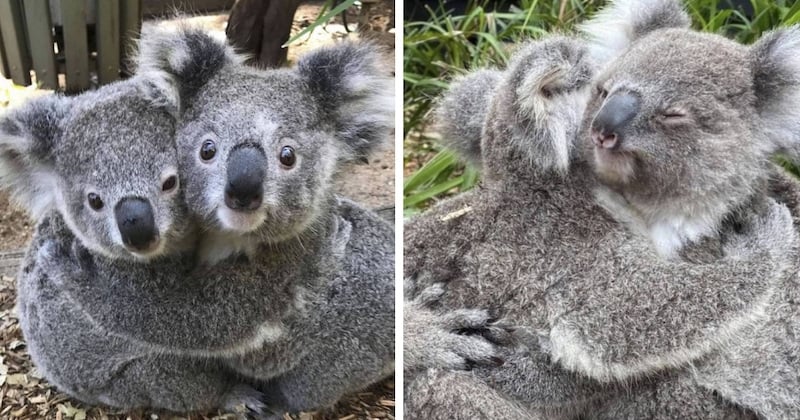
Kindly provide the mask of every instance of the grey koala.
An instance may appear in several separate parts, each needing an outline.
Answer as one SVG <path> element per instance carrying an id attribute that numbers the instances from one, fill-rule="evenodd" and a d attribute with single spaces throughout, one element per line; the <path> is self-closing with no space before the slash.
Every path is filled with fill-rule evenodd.
<path id="1" fill-rule="evenodd" d="M 689 194 L 686 185 L 711 188 L 709 195 L 694 198 L 691 214 L 646 212 L 645 198 L 635 205 L 610 201 L 609 184 L 622 196 L 647 190 L 630 185 L 613 185 L 591 161 L 593 149 L 571 141 L 581 125 L 582 109 L 572 113 L 575 91 L 589 86 L 581 70 L 579 48 L 549 40 L 518 55 L 492 99 L 481 146 L 486 177 L 483 188 L 443 204 L 406 225 L 406 267 L 410 282 L 447 282 L 444 307 L 494 308 L 529 330 L 552 359 L 573 370 L 604 382 L 625 381 L 693 363 L 709 353 L 725 354 L 737 340 L 762 327 L 768 302 L 790 276 L 795 236 L 786 209 L 757 194 L 771 168 L 765 164 L 768 154 L 792 146 L 785 115 L 777 120 L 769 111 L 778 107 L 785 109 L 788 94 L 795 88 L 785 69 L 771 64 L 794 48 L 794 30 L 773 34 L 749 50 L 729 42 L 708 42 L 718 55 L 688 49 L 688 59 L 677 60 L 678 53 L 650 50 L 653 55 L 663 54 L 656 69 L 672 68 L 697 54 L 706 58 L 737 54 L 742 77 L 726 85 L 700 79 L 708 115 L 722 116 L 750 106 L 740 124 L 684 125 L 677 133 L 649 123 L 636 126 L 639 131 L 614 132 L 631 121 L 613 119 L 627 109 L 640 109 L 625 102 L 604 114 L 595 98 L 589 105 L 581 137 L 588 138 L 592 127 L 599 154 L 616 148 L 607 139 L 641 148 L 632 153 L 637 183 L 651 176 L 662 179 L 652 201 L 672 193 Z M 613 10 L 605 16 L 628 16 L 623 33 L 641 35 L 660 27 L 683 26 L 688 20 L 676 2 L 651 2 L 628 14 Z M 564 388 L 531 380 L 534 374 L 503 377 L 502 368 L 484 378 L 510 396 L 535 406 L 564 399 Z M 690 157 L 682 167 L 688 144 L 698 153 L 724 160 L 746 173 L 744 178 Z M 680 387 L 670 387 L 669 380 L 655 383 L 673 395 L 676 411 L 654 410 L 691 417 L 693 404 L 678 404 Z M 654 157 L 678 159 L 678 167 L 692 175 L 673 186 L 668 164 Z M 707 416 L 712 408 L 725 417 L 742 411 L 718 400 L 693 414 Z M 664 223 L 671 229 L 622 229 L 604 210 L 648 228 Z M 699 262 L 691 262 L 693 245 L 714 249 L 726 258 L 713 262 L 703 252 Z M 726 97 L 726 90 L 755 97 L 737 104 L 713 99 Z M 656 79 L 683 72 L 648 70 L 638 72 Z M 571 398 L 579 402 L 598 388 L 591 383 Z M 672 135 L 687 141 L 672 148 L 681 154 L 665 152 L 660 142 L 675 145 Z M 747 145 L 746 153 L 730 151 L 743 138 L 759 140 Z M 602 191 L 606 208 L 595 205 L 592 190 Z M 777 400 L 764 388 L 754 395 L 772 403 Z M 770 92 L 752 90 L 753 82 L 774 87 Z M 731 397 L 730 399 L 760 413 L 762 408 Z M 774 260 L 765 266 L 760 258 L 765 251 Z M 519 255 L 536 255 L 536 261 L 520 260 Z M 649 109 L 641 118 L 661 117 Z M 715 202 L 727 188 L 722 207 Z M 739 141 L 724 142 L 721 132 Z M 596 169 L 603 183 L 594 186 Z M 774 359 L 791 360 L 789 355 L 777 354 Z M 558 147 L 562 134 L 568 145 Z M 624 2 L 614 7 L 638 7 Z M 445 232 L 439 237 L 431 237 L 430 232 Z M 422 405 L 420 410 L 430 410 L 433 404 Z M 688 261 L 669 259 L 677 254 Z M 512 355 L 510 366 L 520 364 Z M 730 290 L 734 281 L 741 289 Z M 763 125 L 772 127 L 762 135 Z"/>
<path id="2" fill-rule="evenodd" d="M 393 124 L 394 113 L 391 77 L 381 67 L 375 45 L 350 43 L 320 48 L 300 59 L 294 69 L 256 71 L 240 63 L 232 48 L 201 32 L 185 28 L 177 34 L 156 33 L 144 41 L 141 68 L 169 73 L 182 87 L 182 120 L 176 135 L 188 204 L 204 230 L 199 259 L 209 263 L 240 253 L 253 259 L 272 258 L 288 247 L 301 250 L 313 248 L 332 219 L 343 218 L 353 226 L 338 266 L 323 259 L 295 258 L 293 266 L 310 271 L 299 278 L 310 279 L 315 268 L 323 285 L 305 287 L 295 300 L 305 314 L 285 320 L 290 341 L 274 349 L 267 346 L 230 363 L 243 375 L 270 380 L 272 404 L 292 411 L 334 403 L 341 395 L 383 378 L 394 369 L 394 242 L 392 229 L 375 215 L 333 194 L 331 180 L 343 162 L 362 158 L 387 139 Z M 285 270 L 285 264 L 272 264 L 275 269 Z"/>
<path id="3" fill-rule="evenodd" d="M 41 373 L 60 390 L 86 402 L 127 408 L 148 406 L 180 411 L 221 407 L 232 409 L 244 404 L 259 412 L 263 407 L 261 393 L 218 360 L 171 355 L 118 335 L 94 323 L 89 310 L 74 299 L 65 284 L 84 280 L 90 287 L 95 278 L 73 278 L 71 267 L 84 255 L 101 265 L 117 267 L 131 278 L 120 276 L 117 280 L 147 280 L 138 276 L 161 264 L 167 275 L 190 270 L 192 258 L 169 260 L 166 255 L 181 255 L 191 249 L 193 232 L 179 186 L 177 151 L 174 142 L 177 106 L 176 90 L 165 80 L 152 76 L 138 77 L 74 97 L 52 95 L 38 98 L 4 115 L 0 121 L 0 167 L 3 185 L 9 188 L 13 198 L 38 220 L 36 232 L 18 277 L 18 307 L 21 324 L 31 357 Z M 114 289 L 126 286 L 111 282 L 111 289 L 90 289 L 99 298 L 123 306 L 136 303 L 125 300 L 115 300 Z M 216 346 L 236 344 L 227 336 L 228 342 Z"/>
<path id="4" fill-rule="evenodd" d="M 156 354 L 212 364 L 260 391 L 237 384 L 236 391 L 253 398 L 244 402 L 254 414 L 300 411 L 334 404 L 346 392 L 353 392 L 391 374 L 394 360 L 393 229 L 375 215 L 353 203 L 333 196 L 328 182 L 340 159 L 367 152 L 383 138 L 387 115 L 362 118 L 365 108 L 385 100 L 386 91 L 372 92 L 361 89 L 363 82 L 384 81 L 375 76 L 374 55 L 368 47 L 345 44 L 306 55 L 295 70 L 255 71 L 241 65 L 231 49 L 208 34 L 184 28 L 176 33 L 157 32 L 143 39 L 141 74 L 158 75 L 177 88 L 181 116 L 178 141 L 187 127 L 217 125 L 222 134 L 234 128 L 260 130 L 264 121 L 252 121 L 253 115 L 281 117 L 281 130 L 296 135 L 294 164 L 273 168 L 265 162 L 262 174 L 271 170 L 270 188 L 280 188 L 264 195 L 272 217 L 281 217 L 290 225 L 270 242 L 251 242 L 249 255 L 236 255 L 211 265 L 203 253 L 179 253 L 136 266 L 124 260 L 104 258 L 76 241 L 56 247 L 34 263 L 42 272 L 51 272 L 52 280 L 98 329 Z M 207 166 L 197 171 L 183 164 L 202 159 L 209 151 L 204 140 L 200 150 L 181 157 L 182 191 L 192 215 L 183 215 L 202 230 L 198 238 L 209 244 L 205 202 L 214 196 L 200 196 L 198 190 L 220 177 Z M 219 401 L 186 388 L 181 407 L 154 406 L 181 410 L 220 406 Z M 228 104 L 236 92 L 258 82 L 265 93 L 260 102 L 252 97 L 252 110 L 241 109 L 242 100 Z M 123 407 L 149 405 L 128 395 L 107 403 Z M 257 165 L 237 174 L 233 168 L 234 188 L 258 170 Z M 212 97 L 205 89 L 221 94 L 216 103 L 203 102 L 209 113 L 199 113 L 200 99 L 210 100 Z M 278 232 L 279 221 L 270 219 L 270 233 Z M 248 160 L 229 162 L 241 170 Z M 278 94 L 286 94 L 280 107 L 275 102 Z M 219 143 L 219 150 L 231 150 L 235 148 Z M 262 132 L 264 142 L 275 139 Z M 248 80 L 237 79 L 236 73 L 250 78 Z"/>
<path id="5" fill-rule="evenodd" d="M 200 219 L 205 231 L 200 258 L 210 264 L 240 251 L 251 256 L 260 245 L 272 244 L 313 231 L 314 224 L 326 215 L 331 202 L 330 181 L 340 163 L 365 158 L 375 146 L 387 138 L 393 126 L 394 111 L 392 80 L 382 68 L 376 46 L 366 43 L 360 44 L 348 43 L 321 49 L 299 61 L 295 70 L 282 69 L 266 72 L 255 72 L 241 64 L 231 49 L 204 58 L 199 34 L 189 31 L 183 36 L 174 36 L 168 32 L 157 33 L 144 40 L 141 68 L 168 72 L 182 84 L 183 123 L 178 130 L 178 147 L 182 158 L 181 167 L 189 181 L 185 186 L 189 206 Z"/>

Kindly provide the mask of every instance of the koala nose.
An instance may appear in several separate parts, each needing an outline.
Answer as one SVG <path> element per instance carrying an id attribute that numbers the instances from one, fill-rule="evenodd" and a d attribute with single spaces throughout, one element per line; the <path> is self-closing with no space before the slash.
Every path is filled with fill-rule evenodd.
<path id="1" fill-rule="evenodd" d="M 135 197 L 125 197 L 115 207 L 115 216 L 117 223 L 123 242 L 126 246 L 135 250 L 142 251 L 149 249 L 158 240 L 158 232 L 155 225 L 154 217 L 151 205 L 146 199 Z"/>
<path id="2" fill-rule="evenodd" d="M 230 209 L 237 210 L 251 211 L 256 209 L 261 205 L 263 198 L 263 186 L 267 162 L 263 151 L 257 146 L 247 144 L 234 148 L 229 156 L 227 165 L 227 180 L 225 192 L 225 203 Z"/>
<path id="3" fill-rule="evenodd" d="M 591 130 L 591 138 L 596 147 L 611 149 L 616 148 L 623 140 L 622 132 L 624 128 L 637 114 L 639 110 L 640 104 L 639 98 L 635 95 L 631 93 L 617 93 L 608 98 L 596 115 L 592 123 Z"/>

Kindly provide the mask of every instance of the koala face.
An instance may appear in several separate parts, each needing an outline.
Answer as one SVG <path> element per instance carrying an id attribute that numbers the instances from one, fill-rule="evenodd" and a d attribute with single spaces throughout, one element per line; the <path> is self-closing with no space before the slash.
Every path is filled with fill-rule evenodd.
<path id="1" fill-rule="evenodd" d="M 197 100 L 187 109 L 178 137 L 182 170 L 187 174 L 186 194 L 189 207 L 203 216 L 206 223 L 221 230 L 244 233 L 257 230 L 270 240 L 278 241 L 299 233 L 315 218 L 328 194 L 330 181 L 342 151 L 332 134 L 336 128 L 323 114 L 314 98 L 307 94 L 302 80 L 292 71 L 275 71 L 259 73 L 237 66 L 214 77 L 197 96 Z"/>
<path id="2" fill-rule="evenodd" d="M 587 108 L 582 137 L 601 182 L 622 191 L 631 199 L 659 203 L 678 202 L 682 205 L 695 200 L 706 202 L 712 198 L 725 202 L 748 194 L 763 165 L 766 151 L 756 115 L 753 76 L 745 47 L 721 37 L 680 29 L 669 29 L 651 34 L 638 41 L 627 51 L 608 65 L 595 81 L 595 88 Z"/>
<path id="3" fill-rule="evenodd" d="M 260 242 L 274 243 L 300 234 L 323 214 L 331 196 L 330 179 L 341 162 L 362 158 L 388 138 L 394 119 L 392 79 L 380 63 L 382 55 L 370 44 L 344 43 L 318 49 L 303 56 L 293 69 L 257 70 L 245 66 L 230 46 L 200 29 L 185 27 L 177 30 L 156 30 L 143 36 L 139 62 L 141 71 L 166 74 L 179 85 L 182 120 L 176 136 L 188 206 L 209 233 L 225 232 L 225 237 L 237 243 L 240 236 Z"/>
<path id="4" fill-rule="evenodd" d="M 174 142 L 175 117 L 154 99 L 155 89 L 150 83 L 135 79 L 110 85 L 99 90 L 74 97 L 49 96 L 38 99 L 4 117 L 0 130 L 0 166 L 4 173 L 3 180 L 19 203 L 37 216 L 50 209 L 58 210 L 74 233 L 88 248 L 114 258 L 138 257 L 147 258 L 163 254 L 187 228 L 186 208 L 180 190 L 177 154 Z"/>

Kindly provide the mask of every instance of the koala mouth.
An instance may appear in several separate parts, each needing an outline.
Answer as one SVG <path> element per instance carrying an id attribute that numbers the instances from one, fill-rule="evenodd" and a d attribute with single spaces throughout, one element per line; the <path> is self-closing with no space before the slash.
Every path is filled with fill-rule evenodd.
<path id="1" fill-rule="evenodd" d="M 599 147 L 594 147 L 594 169 L 600 181 L 608 184 L 619 185 L 624 185 L 629 183 L 633 178 L 635 173 L 636 161 L 635 157 L 632 153 L 616 150 L 612 150 Z"/>
<path id="2" fill-rule="evenodd" d="M 253 211 L 245 212 L 233 210 L 225 206 L 221 206 L 217 209 L 216 216 L 218 221 L 223 230 L 226 230 L 241 233 L 246 233 L 251 232 L 259 228 L 264 222 L 266 217 L 263 211 Z"/>
<path id="3" fill-rule="evenodd" d="M 160 237 L 156 237 L 151 243 L 144 247 L 134 247 L 127 245 L 124 246 L 128 252 L 135 257 L 143 259 L 148 259 L 153 258 L 162 254 L 165 248 L 165 242 Z"/>

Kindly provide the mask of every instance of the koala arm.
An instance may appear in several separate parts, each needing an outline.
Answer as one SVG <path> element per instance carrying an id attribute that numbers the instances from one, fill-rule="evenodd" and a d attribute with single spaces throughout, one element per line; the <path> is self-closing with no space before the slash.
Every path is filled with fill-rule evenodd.
<path id="1" fill-rule="evenodd" d="M 726 238 L 723 248 L 724 257 L 709 263 L 693 263 L 663 259 L 649 251 L 645 239 L 627 238 L 610 238 L 598 249 L 597 258 L 580 276 L 589 281 L 564 282 L 551 289 L 548 296 L 548 308 L 551 327 L 548 346 L 554 359 L 570 370 L 581 372 L 600 381 L 625 380 L 667 368 L 683 366 L 717 348 L 738 339 L 749 327 L 762 321 L 770 298 L 781 281 L 788 275 L 796 257 L 797 237 L 789 212 L 783 205 L 770 201 L 765 211 L 752 219 L 742 232 Z"/>
<path id="2" fill-rule="evenodd" d="M 332 252 L 340 247 L 338 233 L 349 234 L 349 224 L 344 224 L 322 244 L 314 246 L 304 243 L 310 255 L 271 253 L 259 256 L 256 262 L 244 258 L 232 259 L 211 267 L 196 267 L 192 256 L 178 255 L 147 263 L 113 260 L 90 253 L 75 239 L 68 245 L 54 251 L 52 259 L 36 261 L 51 273 L 51 279 L 64 289 L 94 322 L 109 333 L 121 336 L 162 352 L 187 354 L 214 355 L 242 354 L 279 339 L 285 332 L 281 322 L 283 318 L 295 312 L 299 304 L 307 300 L 315 284 L 327 270 L 335 270 L 336 262 Z M 291 258 L 304 258 L 305 263 L 299 264 Z"/>

